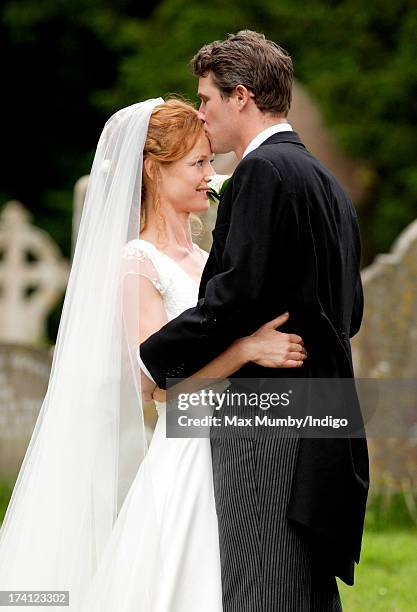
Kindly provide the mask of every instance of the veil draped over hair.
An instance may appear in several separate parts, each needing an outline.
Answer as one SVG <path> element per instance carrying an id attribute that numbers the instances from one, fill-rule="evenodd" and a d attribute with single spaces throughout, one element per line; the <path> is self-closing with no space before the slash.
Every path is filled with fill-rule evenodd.
<path id="1" fill-rule="evenodd" d="M 139 338 L 139 314 L 138 293 L 129 292 L 129 303 L 124 299 L 123 279 L 130 271 L 121 257 L 124 244 L 139 237 L 143 152 L 151 111 L 164 100 L 159 98 L 132 105 L 117 112 L 106 123 L 98 143 L 89 182 L 57 339 L 48 389 L 0 533 L 0 590 L 70 590 L 70 610 L 77 610 L 97 566 L 123 500 L 147 450 L 138 365 L 135 356 Z"/>

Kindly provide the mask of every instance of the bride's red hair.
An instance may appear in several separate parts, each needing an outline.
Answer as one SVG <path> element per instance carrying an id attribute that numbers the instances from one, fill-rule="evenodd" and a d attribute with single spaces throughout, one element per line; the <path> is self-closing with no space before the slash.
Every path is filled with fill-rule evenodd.
<path id="1" fill-rule="evenodd" d="M 141 231 L 146 226 L 146 211 L 145 200 L 151 201 L 163 225 L 163 218 L 159 211 L 159 202 L 157 190 L 158 178 L 158 165 L 170 164 L 183 158 L 195 145 L 199 137 L 204 134 L 204 124 L 198 117 L 197 110 L 190 104 L 180 99 L 172 98 L 155 107 L 151 115 L 149 123 L 147 137 L 144 148 L 143 160 L 149 159 L 155 161 L 156 176 L 150 179 L 143 170 L 142 185 L 142 200 Z"/>

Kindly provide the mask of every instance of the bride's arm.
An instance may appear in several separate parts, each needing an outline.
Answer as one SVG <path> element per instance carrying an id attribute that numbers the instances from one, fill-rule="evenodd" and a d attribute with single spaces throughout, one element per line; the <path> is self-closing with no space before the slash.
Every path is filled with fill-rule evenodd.
<path id="1" fill-rule="evenodd" d="M 162 297 L 152 282 L 146 277 L 140 276 L 139 307 L 140 327 L 139 329 L 140 343 L 143 342 L 154 333 L 163 327 L 167 322 L 166 312 L 163 303 Z M 152 394 L 155 390 L 156 384 L 147 377 L 145 373 L 141 370 L 141 382 L 142 394 L 145 400 L 152 400 Z"/>
<path id="2" fill-rule="evenodd" d="M 162 328 L 168 321 L 163 301 L 164 283 L 155 265 L 151 255 L 145 247 L 133 241 L 128 243 L 122 253 L 121 268 L 122 316 L 125 336 L 129 353 L 134 364 L 135 372 L 139 379 L 142 396 L 145 401 L 152 400 L 152 395 L 157 385 L 152 379 L 141 360 L 138 351 L 140 344 Z"/>
<path id="3" fill-rule="evenodd" d="M 278 332 L 277 328 L 287 322 L 289 317 L 288 313 L 285 313 L 260 327 L 256 332 L 249 336 L 237 339 L 222 353 L 187 379 L 192 386 L 197 379 L 225 379 L 249 362 L 253 362 L 268 368 L 298 368 L 302 365 L 307 356 L 301 336 Z M 153 398 L 158 401 L 166 401 L 166 391 L 156 388 L 153 394 Z"/>
<path id="4" fill-rule="evenodd" d="M 138 358 L 137 351 L 138 346 L 167 323 L 167 318 L 161 294 L 159 290 L 160 280 L 157 272 L 152 263 L 142 251 L 138 251 L 134 257 L 125 257 L 122 261 L 123 270 L 122 289 L 122 304 L 123 322 L 128 345 L 134 361 Z M 137 371 L 140 378 L 141 392 L 145 401 L 152 400 L 152 394 L 157 384 L 146 376 L 143 370 Z"/>

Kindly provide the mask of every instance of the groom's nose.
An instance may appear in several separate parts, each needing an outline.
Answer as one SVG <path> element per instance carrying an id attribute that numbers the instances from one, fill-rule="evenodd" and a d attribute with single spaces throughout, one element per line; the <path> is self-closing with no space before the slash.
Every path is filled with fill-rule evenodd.
<path id="1" fill-rule="evenodd" d="M 205 114 L 201 109 L 201 107 L 198 111 L 198 117 L 201 121 L 205 122 Z"/>

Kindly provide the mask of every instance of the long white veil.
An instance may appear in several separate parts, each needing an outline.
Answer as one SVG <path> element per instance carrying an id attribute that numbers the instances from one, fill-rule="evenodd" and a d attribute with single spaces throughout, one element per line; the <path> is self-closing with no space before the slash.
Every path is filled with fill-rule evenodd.
<path id="1" fill-rule="evenodd" d="M 122 502 L 147 449 L 138 373 L 134 355 L 139 338 L 138 304 L 130 304 L 128 334 L 123 304 L 121 253 L 125 243 L 139 236 L 143 150 L 151 112 L 164 101 L 160 98 L 132 105 L 114 114 L 106 124 L 99 140 L 92 168 L 59 329 L 48 388 L 0 533 L 0 590 L 70 590 L 70 610 L 77 610 L 99 561 Z"/>

